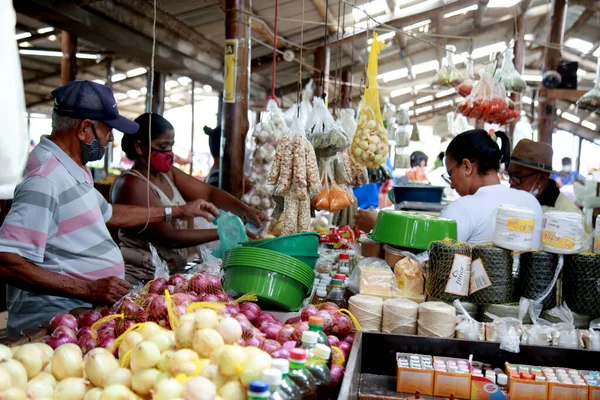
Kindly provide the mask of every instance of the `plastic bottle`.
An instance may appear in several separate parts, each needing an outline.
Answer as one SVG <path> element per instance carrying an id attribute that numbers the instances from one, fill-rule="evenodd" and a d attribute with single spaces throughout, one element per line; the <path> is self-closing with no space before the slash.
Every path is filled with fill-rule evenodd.
<path id="1" fill-rule="evenodd" d="M 334 278 L 331 282 L 331 288 L 328 293 L 326 301 L 336 304 L 340 308 L 347 309 L 347 303 L 344 296 L 343 285 L 343 281 Z"/>
<path id="2" fill-rule="evenodd" d="M 290 352 L 290 369 L 289 376 L 300 389 L 303 400 L 317 400 L 317 388 L 315 379 L 305 367 L 307 358 L 305 349 L 292 349 Z"/>
<path id="3" fill-rule="evenodd" d="M 272 368 L 267 369 L 263 370 L 262 376 L 263 380 L 269 384 L 269 390 L 270 394 L 269 396 L 269 400 L 290 400 L 290 398 L 281 387 L 282 379 L 282 372 L 278 369 Z"/>
<path id="4" fill-rule="evenodd" d="M 313 355 L 307 363 L 307 368 L 314 378 L 317 385 L 317 398 L 320 400 L 326 400 L 330 399 L 333 387 L 330 369 L 326 364 L 331 355 L 331 349 L 323 344 L 317 344 L 313 351 Z"/>
<path id="5" fill-rule="evenodd" d="M 250 382 L 247 394 L 248 396 L 248 400 L 268 400 L 270 394 L 269 390 L 269 386 L 267 382 L 260 380 L 255 380 Z"/>
<path id="6" fill-rule="evenodd" d="M 337 264 L 332 268 L 331 275 L 333 277 L 338 273 L 340 272 L 340 268 L 347 267 L 349 271 L 350 263 L 349 265 L 350 255 L 346 253 L 341 253 L 339 257 L 339 260 Z"/>
<path id="7" fill-rule="evenodd" d="M 312 331 L 308 330 L 303 332 L 301 336 L 301 340 L 300 347 L 306 350 L 307 359 L 310 359 L 312 356 L 312 352 L 318 342 L 319 336 L 317 332 Z"/>
<path id="8" fill-rule="evenodd" d="M 302 395 L 301 390 L 289 376 L 290 364 L 288 360 L 282 359 L 273 359 L 271 363 L 271 367 L 280 370 L 282 374 L 282 381 L 280 387 L 280 389 L 288 395 L 291 400 L 302 400 Z"/>
<path id="9" fill-rule="evenodd" d="M 327 293 L 326 289 L 319 287 L 318 286 L 314 296 L 313 297 L 312 304 L 315 305 L 319 305 L 325 302 L 326 300 Z"/>
<path id="10" fill-rule="evenodd" d="M 497 377 L 497 384 L 501 392 L 507 396 L 509 388 L 508 383 L 508 376 L 505 374 L 498 374 Z"/>

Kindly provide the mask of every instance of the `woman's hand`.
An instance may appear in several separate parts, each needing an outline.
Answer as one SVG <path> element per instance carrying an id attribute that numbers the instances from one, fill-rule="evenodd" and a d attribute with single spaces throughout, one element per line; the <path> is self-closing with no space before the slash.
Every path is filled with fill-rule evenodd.
<path id="1" fill-rule="evenodd" d="M 244 213 L 246 220 L 252 222 L 258 226 L 263 226 L 268 219 L 267 215 L 260 211 L 248 206 Z M 247 230 L 248 237 L 252 239 L 256 239 L 260 237 L 259 236 Z"/>
<path id="2" fill-rule="evenodd" d="M 174 207 L 173 211 L 174 213 L 174 218 L 184 219 L 187 218 L 202 217 L 212 223 L 213 219 L 219 216 L 219 212 L 217 208 L 211 203 L 200 199 L 193 201 L 189 202 L 182 206 Z"/>
<path id="3" fill-rule="evenodd" d="M 377 218 L 378 212 L 374 210 L 358 210 L 358 212 L 355 219 L 356 223 L 361 230 L 368 233 L 374 228 Z"/>

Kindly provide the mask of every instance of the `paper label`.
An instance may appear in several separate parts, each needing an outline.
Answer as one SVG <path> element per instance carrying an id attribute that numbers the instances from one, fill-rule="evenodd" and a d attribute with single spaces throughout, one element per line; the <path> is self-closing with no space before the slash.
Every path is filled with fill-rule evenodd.
<path id="1" fill-rule="evenodd" d="M 541 241 L 544 245 L 566 250 L 573 250 L 576 245 L 576 238 L 582 236 L 581 228 L 580 225 L 570 221 L 560 220 L 561 221 L 551 218 L 544 218 L 541 236 Z"/>
<path id="2" fill-rule="evenodd" d="M 235 103 L 236 101 L 235 97 L 237 72 L 237 67 L 236 62 L 238 47 L 238 39 L 228 39 L 225 41 L 224 70 L 224 91 L 223 98 L 225 103 Z"/>
<path id="3" fill-rule="evenodd" d="M 600 254 L 600 236 L 596 236 L 594 242 L 594 251 L 596 254 Z"/>
<path id="4" fill-rule="evenodd" d="M 471 272 L 469 288 L 469 294 L 472 294 L 478 291 L 488 287 L 492 285 L 492 284 L 486 271 L 482 260 L 479 258 L 472 262 L 471 267 Z"/>
<path id="5" fill-rule="evenodd" d="M 514 232 L 518 232 L 527 234 L 532 235 L 534 231 L 535 220 L 530 219 L 508 218 L 507 223 L 507 230 Z"/>
<path id="6" fill-rule="evenodd" d="M 469 292 L 470 271 L 471 263 L 471 257 L 463 255 L 457 254 L 456 253 L 446 287 L 445 292 L 459 296 L 468 296 Z"/>

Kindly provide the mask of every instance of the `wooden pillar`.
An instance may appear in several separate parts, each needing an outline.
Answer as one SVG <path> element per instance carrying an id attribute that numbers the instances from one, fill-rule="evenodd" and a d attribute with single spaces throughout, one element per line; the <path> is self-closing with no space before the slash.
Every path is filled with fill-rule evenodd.
<path id="1" fill-rule="evenodd" d="M 526 45 L 524 37 L 527 29 L 527 19 L 524 13 L 517 19 L 517 36 L 514 49 L 514 64 L 516 71 L 523 75 L 525 64 L 525 57 Z M 520 113 L 521 109 L 521 94 L 516 93 L 512 93 L 511 98 L 515 105 L 515 110 Z M 520 118 L 519 116 L 517 119 L 510 124 L 509 135 L 510 142 L 514 147 L 514 129 Z"/>
<path id="2" fill-rule="evenodd" d="M 77 69 L 77 61 L 76 57 L 77 49 L 77 36 L 71 34 L 65 31 L 61 32 L 61 49 L 63 53 L 61 63 L 61 79 L 62 85 L 75 80 Z"/>
<path id="3" fill-rule="evenodd" d="M 195 92 L 194 94 L 195 86 L 195 81 L 192 80 L 191 85 L 191 93 L 190 97 L 191 101 L 191 146 L 190 150 L 191 154 L 190 165 L 190 175 L 193 175 L 193 168 L 194 150 L 195 128 Z"/>
<path id="4" fill-rule="evenodd" d="M 315 96 L 322 96 L 323 92 L 327 93 L 328 77 L 330 70 L 330 48 L 322 47 L 317 48 L 314 54 L 314 65 L 315 71 L 313 75 L 314 85 L 315 83 Z M 321 87 L 321 76 L 324 75 L 324 87 Z"/>
<path id="5" fill-rule="evenodd" d="M 342 70 L 341 102 L 340 105 L 341 108 L 352 108 L 352 86 L 350 86 L 352 83 L 352 72 L 350 68 L 347 68 Z"/>
<path id="6" fill-rule="evenodd" d="M 146 112 L 156 113 L 160 115 L 164 114 L 165 83 L 165 74 L 161 72 L 155 71 L 154 76 L 152 100 L 152 104 L 150 104 L 151 82 L 151 71 L 148 71 L 147 76 L 147 83 L 146 106 Z"/>
<path id="7" fill-rule="evenodd" d="M 223 118 L 221 144 L 220 187 L 239 199 L 243 194 L 244 184 L 245 138 L 249 127 L 248 116 L 250 60 L 249 61 L 250 45 L 250 17 L 251 11 L 250 0 L 225 0 L 225 16 L 225 88 L 223 110 Z"/>
<path id="8" fill-rule="evenodd" d="M 552 0 L 551 12 L 548 16 L 549 26 L 547 33 L 546 42 L 557 46 L 547 47 L 545 49 L 544 56 L 543 71 L 556 70 L 560 60 L 560 47 L 562 46 L 567 5 L 567 0 Z M 555 127 L 556 109 L 556 100 L 548 100 L 545 98 L 540 98 L 538 112 L 539 141 L 552 145 L 552 135 Z"/>
<path id="9" fill-rule="evenodd" d="M 114 61 L 112 57 L 108 57 L 106 60 L 106 68 L 107 66 L 106 75 L 106 86 L 112 88 L 112 77 L 114 73 Z M 113 149 L 112 145 L 108 147 L 104 157 L 104 170 L 105 176 L 109 176 L 109 168 L 113 158 Z"/>

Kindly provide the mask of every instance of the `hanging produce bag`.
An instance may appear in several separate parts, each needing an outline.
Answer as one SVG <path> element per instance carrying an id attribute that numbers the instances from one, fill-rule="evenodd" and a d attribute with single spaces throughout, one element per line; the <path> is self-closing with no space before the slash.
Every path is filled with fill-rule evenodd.
<path id="1" fill-rule="evenodd" d="M 378 41 L 378 34 L 374 33 L 369 57 L 367 75 L 367 86 L 365 90 L 357 130 L 354 136 L 351 149 L 353 157 L 359 162 L 367 167 L 373 168 L 384 164 L 387 158 L 389 150 L 387 138 L 387 132 L 384 126 L 380 108 L 377 74 L 378 76 L 378 54 L 384 46 L 382 42 Z"/>
<path id="2" fill-rule="evenodd" d="M 330 157 L 345 149 L 350 145 L 350 141 L 347 136 L 342 127 L 338 122 L 334 121 L 333 117 L 325 105 L 324 100 L 319 97 L 315 97 L 313 103 L 313 109 L 307 121 L 307 134 L 317 157 Z"/>
<path id="3" fill-rule="evenodd" d="M 352 140 L 357 127 L 357 124 L 355 118 L 355 111 L 351 107 L 346 109 L 338 109 L 337 112 L 338 119 L 337 120 L 346 134 L 349 139 Z"/>
<path id="4" fill-rule="evenodd" d="M 596 112 L 600 112 L 600 61 L 597 67 L 596 78 L 594 88 L 582 96 L 576 103 L 577 107 L 587 110 Z"/>
<path id="5" fill-rule="evenodd" d="M 525 81 L 521 76 L 521 75 L 515 68 L 513 62 L 514 57 L 513 48 L 508 48 L 505 52 L 503 62 L 501 68 L 496 71 L 494 78 L 498 82 L 504 87 L 506 91 L 514 93 L 523 93 L 527 89 L 527 85 Z"/>
<path id="6" fill-rule="evenodd" d="M 456 51 L 456 47 L 452 45 L 446 45 L 446 65 L 440 68 L 440 69 L 435 76 L 432 83 L 433 88 L 448 87 L 450 88 L 459 86 L 463 82 L 464 78 L 460 71 L 456 67 L 453 61 L 453 56 Z"/>
<path id="7" fill-rule="evenodd" d="M 466 72 L 466 79 L 458 86 L 457 91 L 460 96 L 465 97 L 471 94 L 474 84 L 475 86 L 474 67 L 473 59 L 469 59 L 467 63 Z"/>
<path id="8" fill-rule="evenodd" d="M 354 197 L 345 189 L 337 184 L 335 180 L 334 164 L 333 159 L 328 159 L 321 173 L 322 185 L 322 190 L 314 199 L 312 203 L 313 207 L 317 210 L 336 212 L 350 206 L 354 203 Z M 343 168 L 342 163 L 339 163 L 337 169 Z"/>

